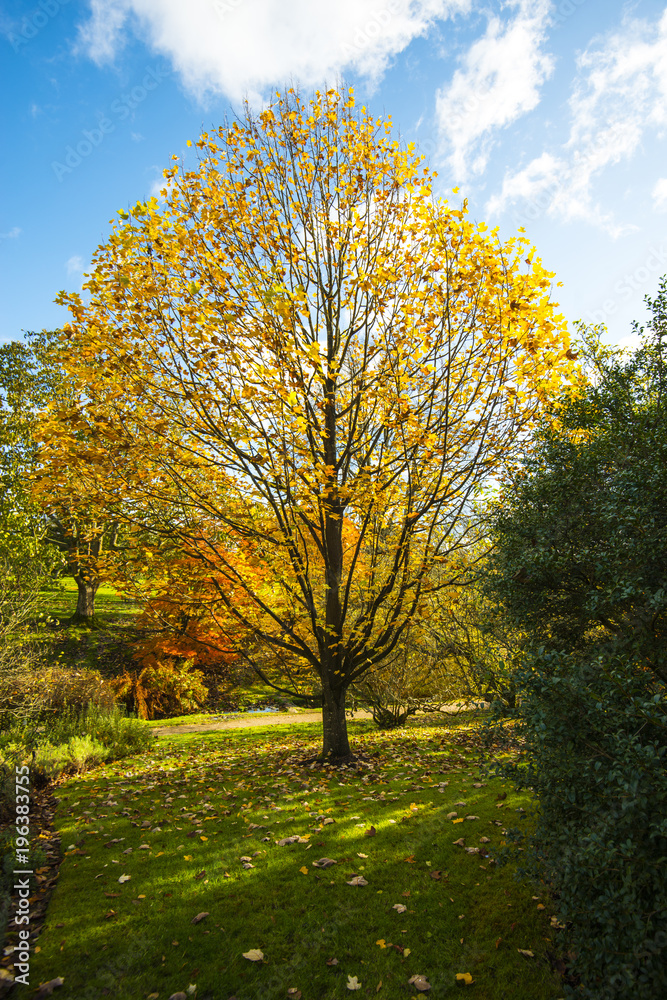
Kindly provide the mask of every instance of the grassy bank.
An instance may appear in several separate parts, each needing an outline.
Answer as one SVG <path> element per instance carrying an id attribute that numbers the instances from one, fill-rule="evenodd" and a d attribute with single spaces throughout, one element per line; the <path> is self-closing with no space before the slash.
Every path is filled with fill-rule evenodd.
<path id="1" fill-rule="evenodd" d="M 155 752 L 103 768 L 62 785 L 56 821 L 66 855 L 31 969 L 31 985 L 63 976 L 60 1000 L 166 998 L 189 987 L 199 1000 L 275 1000 L 300 993 L 304 1000 L 347 997 L 349 985 L 361 984 L 357 995 L 400 998 L 417 993 L 411 977 L 426 976 L 432 998 L 454 994 L 457 974 L 470 974 L 479 1000 L 546 1000 L 560 996 L 546 953 L 552 949 L 549 900 L 533 886 L 516 882 L 510 867 L 500 868 L 453 842 L 484 850 L 502 845 L 508 825 L 518 825 L 530 802 L 496 780 L 485 781 L 474 762 L 478 736 L 463 718 L 448 729 L 430 725 L 382 734 L 363 721 L 350 724 L 355 746 L 366 758 L 359 774 L 298 766 L 319 747 L 319 726 L 307 724 L 161 738 Z M 297 834 L 302 841 L 280 847 L 275 841 Z M 328 868 L 312 864 L 323 857 L 337 861 Z M 264 955 L 258 962 L 243 957 L 255 949 Z M 33 991 L 19 986 L 15 995 L 23 1000 Z M 367 885 L 348 885 L 359 876 Z"/>

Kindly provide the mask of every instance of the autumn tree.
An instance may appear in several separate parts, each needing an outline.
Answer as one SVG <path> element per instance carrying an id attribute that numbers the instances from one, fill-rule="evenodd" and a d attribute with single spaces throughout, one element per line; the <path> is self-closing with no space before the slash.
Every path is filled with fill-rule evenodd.
<path id="1" fill-rule="evenodd" d="M 77 585 L 77 606 L 71 621 L 88 626 L 95 625 L 95 597 L 103 576 L 107 551 L 117 548 L 122 522 L 90 498 L 90 483 L 85 464 L 71 466 L 65 457 L 66 449 L 51 453 L 47 462 L 43 451 L 39 453 L 40 437 L 44 424 L 43 411 L 68 409 L 78 399 L 76 383 L 60 365 L 61 338 L 58 330 L 28 333 L 25 344 L 6 345 L 13 353 L 0 357 L 0 371 L 10 377 L 12 390 L 6 395 L 13 408 L 14 447 L 8 451 L 13 457 L 12 487 L 4 496 L 14 512 L 14 519 L 30 516 L 32 534 L 53 554 L 45 559 L 55 574 L 72 575 Z M 68 440 L 80 448 L 85 445 L 87 428 L 71 424 L 62 429 L 64 435 L 61 444 Z"/>
<path id="2" fill-rule="evenodd" d="M 93 261 L 85 296 L 61 294 L 73 317 L 65 328 L 67 369 L 84 391 L 78 406 L 53 411 L 48 451 L 62 448 L 64 427 L 86 425 L 87 444 L 65 441 L 68 464 L 93 470 L 105 504 L 131 506 L 132 518 L 194 553 L 216 587 L 223 629 L 248 635 L 316 675 L 321 683 L 325 755 L 349 755 L 344 693 L 352 682 L 391 656 L 402 636 L 424 613 L 434 565 L 442 568 L 476 531 L 470 501 L 529 429 L 544 400 L 569 369 L 571 355 L 563 322 L 550 300 L 550 275 L 522 235 L 502 244 L 497 233 L 470 221 L 465 210 L 433 198 L 431 175 L 415 152 L 391 138 L 391 124 L 355 108 L 353 96 L 331 90 L 306 102 L 291 91 L 260 112 L 200 136 L 197 167 L 175 164 L 167 171 L 163 205 L 153 198 L 121 216 Z M 246 539 L 265 568 L 260 580 L 239 546 Z M 234 559 L 225 554 L 230 536 L 240 540 Z"/>

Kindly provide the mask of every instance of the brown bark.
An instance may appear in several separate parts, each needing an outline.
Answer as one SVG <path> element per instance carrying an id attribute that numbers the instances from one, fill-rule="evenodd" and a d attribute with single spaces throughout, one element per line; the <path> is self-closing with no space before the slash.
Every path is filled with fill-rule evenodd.
<path id="1" fill-rule="evenodd" d="M 323 758 L 326 759 L 347 757 L 351 755 L 347 730 L 347 722 L 345 712 L 345 689 L 340 689 L 335 692 L 330 691 L 322 696 L 323 742 Z"/>
<path id="2" fill-rule="evenodd" d="M 92 626 L 95 622 L 95 598 L 97 590 L 99 586 L 99 580 L 93 580 L 78 574 L 75 578 L 78 590 L 77 603 L 76 610 L 70 621 L 85 625 L 87 624 Z"/>

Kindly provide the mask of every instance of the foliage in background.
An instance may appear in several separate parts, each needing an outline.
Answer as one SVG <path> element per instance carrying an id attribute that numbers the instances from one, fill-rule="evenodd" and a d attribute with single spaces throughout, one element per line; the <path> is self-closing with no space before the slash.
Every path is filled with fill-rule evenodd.
<path id="1" fill-rule="evenodd" d="M 667 334 L 667 282 L 663 279 L 657 299 L 649 300 L 653 318 L 642 347 L 625 360 L 600 346 L 593 332 L 585 331 L 591 385 L 583 395 L 569 400 L 540 435 L 535 449 L 504 490 L 493 523 L 498 546 L 487 581 L 491 595 L 501 600 L 510 624 L 532 637 L 514 679 L 519 717 L 526 745 L 523 763 L 503 768 L 523 787 L 532 787 L 540 803 L 534 847 L 539 870 L 555 888 L 581 987 L 572 994 L 598 1000 L 651 1000 L 667 994 L 667 570 L 667 374 L 664 339 Z"/>
<path id="2" fill-rule="evenodd" d="M 162 659 L 146 654 L 147 665 L 140 669 L 126 671 L 111 683 L 116 697 L 136 712 L 141 719 L 154 719 L 193 712 L 205 702 L 208 693 L 202 672 L 193 668 L 192 660 L 184 660 L 178 657 Z"/>
<path id="3" fill-rule="evenodd" d="M 53 411 L 44 432 L 44 475 L 59 462 L 75 472 L 104 506 L 133 502 L 128 518 L 178 541 L 181 550 L 201 560 L 203 574 L 223 573 L 219 596 L 220 632 L 234 637 L 239 629 L 301 664 L 321 681 L 325 754 L 348 755 L 344 692 L 361 674 L 391 657 L 404 632 L 421 614 L 429 572 L 473 534 L 466 506 L 531 425 L 545 399 L 572 373 L 567 331 L 550 297 L 551 276 L 523 236 L 501 244 L 496 233 L 469 221 L 465 210 L 433 199 L 432 179 L 420 156 L 391 139 L 392 124 L 355 108 L 353 95 L 330 90 L 304 102 L 295 92 L 277 96 L 271 106 L 200 138 L 198 167 L 167 170 L 165 204 L 153 198 L 124 213 L 92 264 L 85 297 L 62 294 L 73 315 L 62 342 L 65 368 L 84 389 L 75 406 Z M 252 540 L 271 578 L 258 584 L 255 568 L 224 557 L 229 535 Z M 345 522 L 357 535 L 346 553 Z"/>
<path id="4" fill-rule="evenodd" d="M 10 673 L 0 681 L 0 717 L 5 726 L 13 716 L 21 725 L 27 725 L 31 719 L 41 721 L 58 718 L 67 709 L 82 711 L 89 702 L 111 710 L 115 700 L 115 695 L 109 683 L 104 680 L 99 671 L 91 669 L 72 670 L 62 665 L 47 665 L 43 662 L 36 662 L 32 668 Z"/>

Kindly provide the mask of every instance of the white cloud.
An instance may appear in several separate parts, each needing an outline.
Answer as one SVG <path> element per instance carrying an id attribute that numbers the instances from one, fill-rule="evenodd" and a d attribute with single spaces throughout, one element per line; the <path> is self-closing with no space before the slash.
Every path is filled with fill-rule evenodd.
<path id="1" fill-rule="evenodd" d="M 489 20 L 485 35 L 471 45 L 463 60 L 463 67 L 456 71 L 449 85 L 439 90 L 436 95 L 436 117 L 444 145 L 443 149 L 456 180 L 464 180 L 470 172 L 478 174 L 485 170 L 497 130 L 505 127 L 537 106 L 540 99 L 540 88 L 553 72 L 554 60 L 542 50 L 549 21 L 550 0 L 510 0 L 509 5 L 517 10 L 508 22 L 494 15 Z"/>
<path id="2" fill-rule="evenodd" d="M 67 260 L 66 265 L 66 269 L 69 276 L 79 275 L 83 273 L 84 263 L 82 256 L 74 255 Z"/>
<path id="3" fill-rule="evenodd" d="M 169 193 L 174 182 L 161 177 L 153 181 L 149 190 L 149 197 L 153 197 L 163 204 L 166 200 L 166 196 L 163 192 Z"/>
<path id="4" fill-rule="evenodd" d="M 667 14 L 666 10 L 657 22 L 625 20 L 620 30 L 591 46 L 578 57 L 577 73 L 569 102 L 570 114 L 569 137 L 556 154 L 544 152 L 522 169 L 505 175 L 500 193 L 492 197 L 487 205 L 487 212 L 500 212 L 513 203 L 524 202 L 520 207 L 529 219 L 543 213 L 568 221 L 579 219 L 598 225 L 614 236 L 636 227 L 617 223 L 612 212 L 604 210 L 594 199 L 594 183 L 606 168 L 630 159 L 639 152 L 645 132 L 663 134 L 667 123 Z M 652 193 L 657 203 L 667 198 L 667 181 L 659 181 Z"/>
<path id="5" fill-rule="evenodd" d="M 0 233 L 0 240 L 9 239 L 13 239 L 18 238 L 21 232 L 21 227 L 15 226 L 8 232 L 4 233 Z"/>
<path id="6" fill-rule="evenodd" d="M 147 41 L 156 52 L 168 57 L 188 88 L 201 98 L 208 92 L 222 93 L 234 101 L 247 95 L 254 100 L 269 87 L 280 86 L 293 79 L 307 88 L 334 80 L 346 67 L 377 81 L 392 58 L 439 19 L 470 10 L 472 0 L 335 0 L 221 0 L 90 0 L 91 19 L 80 28 L 80 42 L 89 55 L 99 63 L 112 60 L 130 31 Z"/>
<path id="7" fill-rule="evenodd" d="M 661 211 L 667 210 L 667 178 L 660 178 L 656 183 L 652 191 L 652 195 L 655 207 Z"/>

